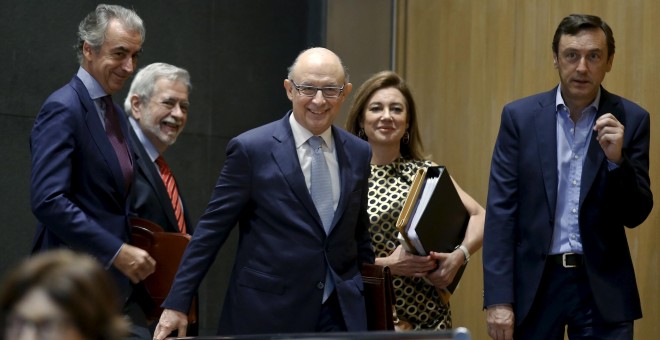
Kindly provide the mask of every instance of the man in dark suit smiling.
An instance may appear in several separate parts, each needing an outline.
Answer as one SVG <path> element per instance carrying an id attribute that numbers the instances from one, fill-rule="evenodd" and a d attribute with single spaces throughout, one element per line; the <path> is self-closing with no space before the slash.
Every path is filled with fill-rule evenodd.
<path id="1" fill-rule="evenodd" d="M 366 311 L 359 265 L 364 262 L 374 263 L 374 254 L 371 246 L 366 209 L 371 153 L 368 143 L 332 125 L 346 96 L 352 88 L 344 67 L 337 55 L 325 48 L 312 48 L 301 53 L 290 68 L 284 87 L 293 107 L 282 119 L 246 132 L 231 140 L 227 147 L 227 158 L 206 211 L 197 225 L 194 236 L 185 253 L 156 330 L 155 339 L 163 339 L 170 331 L 178 329 L 180 336 L 185 334 L 186 316 L 191 299 L 221 246 L 237 223 L 239 228 L 239 245 L 219 325 L 219 334 L 247 334 L 270 333 L 346 331 L 366 331 Z M 322 186 L 326 194 L 318 200 L 316 195 Z"/>
<path id="2" fill-rule="evenodd" d="M 189 94 L 192 88 L 189 74 L 187 70 L 165 63 L 153 63 L 140 70 L 133 80 L 124 103 L 124 108 L 129 118 L 130 128 L 129 135 L 136 153 L 134 188 L 130 200 L 131 214 L 158 224 L 166 232 L 192 234 L 193 229 L 180 187 L 163 155 L 168 148 L 174 144 L 186 125 L 190 103 Z M 145 311 L 149 311 L 155 307 L 143 286 L 137 284 L 133 298 L 140 303 Z M 197 335 L 197 324 L 193 324 L 188 335 Z M 140 311 L 136 311 L 136 315 L 147 317 Z M 150 331 L 154 328 L 156 324 L 151 324 Z"/>
<path id="3" fill-rule="evenodd" d="M 133 129 L 130 133 L 138 158 L 135 173 L 135 187 L 131 201 L 131 212 L 139 217 L 147 219 L 160 225 L 165 231 L 192 234 L 192 226 L 181 197 L 181 193 L 172 173 L 163 156 L 168 147 L 174 144 L 184 128 L 188 118 L 189 96 L 191 85 L 189 73 L 184 69 L 164 63 L 156 63 L 146 66 L 137 73 L 123 105 Z"/>
<path id="4" fill-rule="evenodd" d="M 140 282 L 155 271 L 155 262 L 145 250 L 129 245 L 129 198 L 133 185 L 135 155 L 132 150 L 126 116 L 121 108 L 113 103 L 111 96 L 122 88 L 126 80 L 134 73 L 145 36 L 143 22 L 135 12 L 119 6 L 101 4 L 80 23 L 78 33 L 78 54 L 80 65 L 77 73 L 69 83 L 52 94 L 44 103 L 36 119 L 31 135 L 30 144 L 32 156 L 31 199 L 32 210 L 39 222 L 33 244 L 33 252 L 63 247 L 90 254 L 114 275 L 119 291 L 125 302 L 125 312 L 130 315 L 133 304 L 128 299 L 132 289 L 130 283 Z M 148 330 L 134 328 L 135 337 L 148 339 Z"/>

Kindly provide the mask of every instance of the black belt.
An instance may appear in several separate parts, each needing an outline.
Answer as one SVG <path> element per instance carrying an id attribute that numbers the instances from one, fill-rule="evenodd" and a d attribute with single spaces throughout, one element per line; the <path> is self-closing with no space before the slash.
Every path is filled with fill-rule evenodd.
<path id="1" fill-rule="evenodd" d="M 575 268 L 583 266 L 583 255 L 574 253 L 564 253 L 562 254 L 558 254 L 548 255 L 548 259 L 554 263 L 558 264 L 566 268 Z"/>

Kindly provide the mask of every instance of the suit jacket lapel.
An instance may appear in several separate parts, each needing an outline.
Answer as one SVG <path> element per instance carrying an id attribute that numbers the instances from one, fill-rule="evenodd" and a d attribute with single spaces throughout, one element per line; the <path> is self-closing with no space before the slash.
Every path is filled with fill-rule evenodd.
<path id="1" fill-rule="evenodd" d="M 536 144 L 538 147 L 538 153 L 541 165 L 541 171 L 543 175 L 547 202 L 550 212 L 550 216 L 554 217 L 556 208 L 558 180 L 557 163 L 557 137 L 556 126 L 557 122 L 555 101 L 556 88 L 551 91 L 539 101 L 539 107 L 535 113 L 535 127 L 538 141 Z"/>
<path id="2" fill-rule="evenodd" d="M 347 195 L 349 195 L 353 186 L 354 179 L 348 157 L 346 142 L 338 132 L 336 127 L 332 126 L 334 142 L 335 146 L 339 170 L 340 186 L 340 197 L 335 213 L 330 231 L 331 232 L 340 217 L 343 216 L 344 210 L 346 209 Z"/>
<path id="3" fill-rule="evenodd" d="M 156 168 L 132 127 L 129 129 L 129 133 L 134 146 L 138 158 L 140 159 L 135 162 L 139 171 L 144 174 L 144 176 L 155 193 L 158 201 L 165 214 L 170 226 L 161 226 L 172 232 L 178 231 L 178 225 L 169 195 L 158 170 Z M 143 193 L 136 193 L 136 195 L 140 195 Z M 175 228 L 172 230 L 172 225 Z"/>
<path id="4" fill-rule="evenodd" d="M 95 106 L 87 90 L 82 82 L 79 78 L 74 76 L 70 84 L 77 93 L 81 102 L 85 109 L 84 118 L 89 131 L 102 156 L 104 157 L 114 179 L 118 190 L 122 194 L 122 198 L 126 196 L 122 171 L 118 159 L 112 146 L 106 135 L 106 133 Z"/>
<path id="5" fill-rule="evenodd" d="M 294 194 L 309 213 L 316 221 L 319 227 L 323 230 L 323 225 L 306 185 L 304 175 L 301 170 L 300 163 L 297 156 L 295 142 L 291 128 L 289 124 L 289 113 L 280 121 L 278 126 L 273 135 L 275 142 L 271 152 L 275 161 Z"/>

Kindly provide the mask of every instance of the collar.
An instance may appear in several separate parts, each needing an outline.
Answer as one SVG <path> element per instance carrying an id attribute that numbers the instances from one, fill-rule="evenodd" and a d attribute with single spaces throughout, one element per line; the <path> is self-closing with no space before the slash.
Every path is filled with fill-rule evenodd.
<path id="1" fill-rule="evenodd" d="M 143 146 L 149 157 L 152 162 L 154 162 L 160 154 L 155 147 L 143 132 L 137 121 L 131 116 L 129 116 L 129 120 L 132 127 L 138 138 Z"/>
<path id="2" fill-rule="evenodd" d="M 568 108 L 564 101 L 562 96 L 561 93 L 561 83 L 560 83 L 557 88 L 556 95 L 556 112 L 561 112 L 562 107 Z M 584 112 L 593 107 L 594 111 L 598 113 L 600 99 L 601 95 L 601 88 L 599 87 L 595 100 L 584 109 L 583 112 Z"/>
<path id="3" fill-rule="evenodd" d="M 82 66 L 80 66 L 76 75 L 80 79 L 87 90 L 92 100 L 95 100 L 108 95 L 104 90 L 97 80 L 90 74 Z"/>
<path id="4" fill-rule="evenodd" d="M 314 135 L 308 130 L 298 123 L 293 114 L 292 111 L 289 117 L 289 121 L 292 131 L 295 143 L 296 149 L 300 148 L 300 147 L 306 143 L 308 139 Z M 329 151 L 333 152 L 334 148 L 334 141 L 332 133 L 332 127 L 330 127 L 320 134 L 329 150 Z"/>

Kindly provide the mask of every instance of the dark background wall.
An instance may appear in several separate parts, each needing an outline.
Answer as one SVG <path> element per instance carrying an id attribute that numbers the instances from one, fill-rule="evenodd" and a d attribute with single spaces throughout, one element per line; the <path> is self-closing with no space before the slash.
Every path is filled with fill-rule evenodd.
<path id="1" fill-rule="evenodd" d="M 230 138 L 241 132 L 281 117 L 291 107 L 282 85 L 288 67 L 300 51 L 308 47 L 325 45 L 326 0 L 254 0 L 156 1 L 138 0 L 112 2 L 135 9 L 145 22 L 147 32 L 139 67 L 155 62 L 166 62 L 185 68 L 192 74 L 193 90 L 190 96 L 191 107 L 187 126 L 175 145 L 166 151 L 166 157 L 176 175 L 194 222 L 202 214 L 223 163 L 225 146 Z M 46 97 L 71 79 L 78 67 L 73 48 L 78 22 L 100 2 L 73 0 L 45 1 L 1 0 L 0 5 L 0 213 L 3 220 L 0 241 L 0 274 L 4 276 L 7 270 L 28 255 L 36 223 L 29 206 L 29 188 L 30 166 L 29 135 L 34 119 Z M 215 263 L 200 289 L 201 334 L 214 334 L 236 245 L 236 232 L 220 252 Z M 129 84 L 113 98 L 118 103 L 123 103 Z"/>

